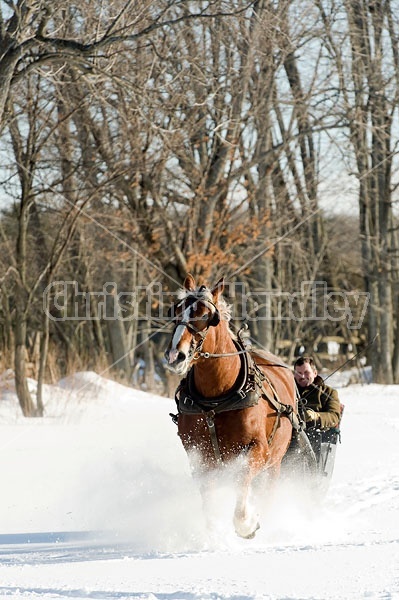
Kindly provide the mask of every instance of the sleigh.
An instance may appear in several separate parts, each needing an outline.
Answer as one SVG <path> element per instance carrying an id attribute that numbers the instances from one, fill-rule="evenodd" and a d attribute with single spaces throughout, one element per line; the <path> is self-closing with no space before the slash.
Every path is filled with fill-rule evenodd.
<path id="1" fill-rule="evenodd" d="M 323 430 L 316 428 L 307 429 L 297 432 L 293 432 L 291 442 L 282 464 L 282 470 L 286 476 L 310 477 L 320 491 L 326 492 L 333 474 L 337 447 L 337 444 L 341 442 L 341 431 L 340 426 Z M 341 424 L 344 407 L 341 403 Z"/>

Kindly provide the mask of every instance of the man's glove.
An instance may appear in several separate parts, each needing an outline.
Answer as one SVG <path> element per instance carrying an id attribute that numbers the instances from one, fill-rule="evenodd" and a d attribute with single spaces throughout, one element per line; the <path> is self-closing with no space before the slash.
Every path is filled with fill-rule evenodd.
<path id="1" fill-rule="evenodd" d="M 310 408 L 306 408 L 305 411 L 305 419 L 307 426 L 312 427 L 314 427 L 320 424 L 320 421 L 319 414 L 312 409 Z"/>

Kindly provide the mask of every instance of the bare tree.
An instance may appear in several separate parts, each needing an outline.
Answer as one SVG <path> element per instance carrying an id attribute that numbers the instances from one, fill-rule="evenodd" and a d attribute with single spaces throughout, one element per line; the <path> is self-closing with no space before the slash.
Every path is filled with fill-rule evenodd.
<path id="1" fill-rule="evenodd" d="M 397 37 L 399 24 L 391 2 L 356 2 L 342 2 L 340 14 L 346 15 L 346 26 L 342 34 L 337 31 L 338 14 L 333 12 L 327 13 L 324 5 L 320 2 L 319 7 L 325 27 L 328 50 L 334 62 L 341 101 L 342 116 L 350 132 L 350 139 L 354 154 L 359 187 L 359 208 L 361 241 L 364 275 L 370 298 L 368 317 L 369 337 L 377 340 L 370 350 L 370 362 L 373 367 L 374 380 L 383 383 L 398 381 L 398 340 L 398 323 L 395 309 L 398 266 L 398 242 L 394 224 L 392 193 L 392 167 L 395 150 L 392 124 L 399 98 L 398 61 Z M 351 61 L 345 60 L 345 52 L 350 48 Z"/>
<path id="2" fill-rule="evenodd" d="M 10 227 L 20 227 L 17 260 L 13 261 L 14 286 L 20 285 L 17 312 L 27 315 L 27 330 L 38 327 L 42 333 L 40 381 L 44 378 L 48 344 L 57 343 L 65 365 L 115 364 L 129 379 L 135 342 L 134 362 L 142 358 L 150 367 L 146 384 L 154 385 L 160 347 L 155 314 L 149 316 L 142 292 L 126 310 L 137 318 L 123 323 L 94 317 L 100 311 L 93 298 L 90 315 L 77 321 L 52 319 L 49 305 L 41 322 L 32 312 L 37 307 L 43 290 L 56 278 L 78 281 L 79 290 L 89 295 L 100 291 L 108 280 L 127 290 L 157 280 L 167 289 L 174 291 L 188 270 L 208 281 L 222 274 L 258 293 L 261 300 L 251 308 L 259 318 L 253 325 L 256 341 L 273 349 L 280 343 L 306 339 L 307 344 L 328 332 L 336 333 L 342 323 L 280 319 L 272 294 L 302 291 L 301 285 L 323 279 L 330 288 L 348 284 L 329 253 L 338 251 L 324 231 L 320 201 L 325 187 L 326 141 L 346 127 L 355 148 L 360 183 L 367 182 L 367 193 L 361 188 L 362 207 L 364 264 L 373 264 L 374 305 L 381 307 L 383 277 L 378 270 L 389 256 L 391 270 L 384 273 L 393 280 L 396 270 L 394 218 L 388 204 L 371 202 L 376 195 L 387 198 L 390 172 L 377 169 L 380 162 L 389 165 L 387 148 L 392 115 L 385 102 L 359 86 L 376 66 L 361 58 L 357 79 L 351 78 L 341 51 L 353 31 L 354 58 L 358 56 L 359 33 L 350 19 L 343 38 L 335 26 L 335 14 L 326 14 L 327 5 L 310 0 L 300 3 L 243 0 L 199 2 L 162 1 L 137 3 L 116 1 L 99 12 L 92 2 L 78 8 L 70 1 L 59 7 L 40 0 L 31 11 L 23 1 L 3 15 L 2 42 L 5 85 L 0 94 L 9 99 L 3 112 L 1 144 L 13 139 L 15 162 L 19 167 L 18 216 Z M 374 311 L 369 332 L 388 330 L 388 317 Z M 5 320 L 13 324 L 12 301 L 3 299 Z M 5 266 L 1 275 L 4 292 L 9 291 L 11 271 Z M 394 16 L 385 11 L 385 26 L 395 32 Z M 373 73 L 373 88 L 381 89 L 383 68 L 378 79 Z M 378 20 L 370 11 L 366 16 L 377 32 Z M 29 251 L 34 253 L 34 267 L 27 269 Z M 370 118 L 373 123 L 373 137 L 366 135 Z M 11 235 L 3 234 L 3 244 L 10 245 Z M 366 178 L 371 166 L 378 179 Z M 326 69 L 326 57 L 335 69 Z M 312 299 L 303 292 L 304 304 Z M 386 298 L 383 305 L 393 313 Z"/>

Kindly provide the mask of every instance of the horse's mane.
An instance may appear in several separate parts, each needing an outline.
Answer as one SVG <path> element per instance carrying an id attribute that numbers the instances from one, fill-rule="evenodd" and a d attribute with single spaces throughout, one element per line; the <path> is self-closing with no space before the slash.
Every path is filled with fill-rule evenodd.
<path id="1" fill-rule="evenodd" d="M 187 290 L 183 288 L 178 292 L 178 296 L 179 300 L 183 300 L 188 297 L 193 296 L 201 300 L 201 299 L 213 302 L 213 298 L 211 292 L 206 286 L 202 285 L 199 287 L 192 291 Z M 219 311 L 221 319 L 225 321 L 230 322 L 232 315 L 232 305 L 228 305 L 225 299 L 220 295 L 217 303 L 217 307 Z"/>

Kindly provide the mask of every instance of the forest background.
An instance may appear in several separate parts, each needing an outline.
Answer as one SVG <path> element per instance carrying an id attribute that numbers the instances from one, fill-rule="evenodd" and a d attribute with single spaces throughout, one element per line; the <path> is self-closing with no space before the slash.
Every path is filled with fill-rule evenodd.
<path id="1" fill-rule="evenodd" d="M 165 316 L 187 271 L 208 284 L 225 276 L 227 301 L 233 306 L 233 327 L 238 329 L 247 320 L 253 342 L 291 360 L 300 349 L 318 355 L 322 367 L 327 342 L 339 342 L 339 358 L 365 353 L 376 383 L 399 383 L 399 309 L 398 196 L 399 0 L 234 0 L 184 1 L 180 0 L 100 1 L 0 0 L 0 370 L 12 369 L 24 416 L 43 415 L 42 384 L 79 370 L 91 369 L 149 390 L 170 394 L 175 384 L 163 366 L 163 353 L 171 325 Z M 38 378 L 38 394 L 34 399 L 28 389 L 27 376 Z"/>

